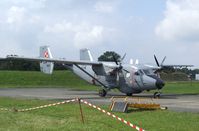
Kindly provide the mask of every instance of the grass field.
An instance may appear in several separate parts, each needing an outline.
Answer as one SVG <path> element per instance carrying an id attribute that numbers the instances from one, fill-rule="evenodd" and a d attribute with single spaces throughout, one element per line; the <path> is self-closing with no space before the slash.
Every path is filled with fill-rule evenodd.
<path id="1" fill-rule="evenodd" d="M 40 72 L 30 71 L 0 71 L 0 88 L 10 87 L 8 88 L 17 87 L 25 87 L 29 88 L 34 87 L 54 87 L 52 88 L 61 87 L 82 90 L 98 90 L 99 88 L 95 86 L 89 84 L 83 80 L 78 77 L 70 71 L 65 70 L 67 71 L 56 71 L 51 75 L 47 75 Z M 199 82 L 167 82 L 165 87 L 163 88 L 162 92 L 165 93 L 190 94 L 199 94 Z"/>
<path id="2" fill-rule="evenodd" d="M 74 131 L 78 130 L 83 131 L 108 131 L 112 130 L 117 131 L 124 131 L 122 130 L 129 131 L 133 129 L 98 111 L 91 108 L 86 105 L 82 105 L 84 115 L 85 119 L 85 124 L 82 124 L 81 121 L 79 109 L 79 105 L 76 103 L 72 103 L 70 104 L 60 105 L 58 106 L 45 108 L 43 109 L 26 112 L 14 112 L 0 111 L 0 130 L 4 131 L 7 130 L 21 130 L 19 131 L 28 130 L 63 130 L 70 131 L 70 130 Z M 155 131 L 166 131 L 170 130 L 179 131 L 184 131 L 199 130 L 199 114 L 187 113 L 179 113 L 168 111 L 137 111 L 133 112 L 132 110 L 128 113 L 113 113 L 120 117 L 125 119 L 137 125 L 142 127 L 146 130 Z M 0 98 L 0 108 L 4 107 L 8 108 L 12 108 L 14 107 L 18 109 L 33 107 L 50 103 L 54 103 L 56 101 L 31 100 L 16 99 L 6 98 Z M 103 106 L 104 109 L 109 110 L 107 106 Z"/>
<path id="3" fill-rule="evenodd" d="M 66 104 L 28 112 L 14 112 L 0 111 L 0 131 L 9 130 L 58 130 L 69 130 L 92 131 L 94 130 L 99 131 L 103 130 L 105 131 L 114 130 L 119 131 L 124 130 L 129 131 L 133 129 L 96 110 L 92 109 L 86 105 L 82 105 L 85 118 L 85 124 L 81 123 L 79 108 L 78 103 L 72 103 L 70 104 Z M 84 90 L 98 90 L 98 88 L 87 83 L 79 78 L 69 71 L 56 71 L 51 75 L 47 75 L 39 72 L 23 71 L 0 71 L 0 88 L 4 88 L 25 87 L 29 88 L 34 87 L 61 87 L 73 89 Z M 157 131 L 164 131 L 173 130 L 177 131 L 198 130 L 199 128 L 199 113 L 183 113 L 168 111 L 146 111 L 130 110 L 130 113 L 114 113 L 117 115 L 137 125 L 142 127 L 147 130 Z M 15 108 L 20 109 L 33 107 L 55 102 L 57 101 L 35 100 L 30 100 L 18 99 L 6 98 L 0 97 L 0 108 L 7 108 L 11 109 Z M 166 84 L 163 90 L 163 93 L 178 93 L 182 94 L 187 93 L 199 94 L 199 82 L 170 82 Z M 108 110 L 108 106 L 103 106 L 104 109 Z"/>
<path id="4" fill-rule="evenodd" d="M 35 71 L 0 71 L 0 88 L 11 87 L 25 87 L 29 88 L 34 87 L 61 87 L 73 89 L 92 90 L 97 90 L 98 88 L 89 84 L 83 80 L 78 77 L 70 71 L 64 70 L 66 71 L 54 71 L 52 75 L 43 74 L 43 73 Z"/>
<path id="5" fill-rule="evenodd" d="M 163 89 L 163 93 L 169 93 L 184 94 L 199 94 L 199 82 L 194 81 L 192 82 L 188 81 L 190 82 L 167 82 L 165 87 Z"/>

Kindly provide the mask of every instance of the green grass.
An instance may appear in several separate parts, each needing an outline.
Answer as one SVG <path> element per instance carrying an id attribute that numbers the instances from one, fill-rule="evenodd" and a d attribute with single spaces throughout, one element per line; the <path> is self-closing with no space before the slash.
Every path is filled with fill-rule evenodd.
<path id="1" fill-rule="evenodd" d="M 117 121 L 110 117 L 103 114 L 97 110 L 91 108 L 86 105 L 82 104 L 83 112 L 85 120 L 85 124 L 82 124 L 80 116 L 79 107 L 78 103 L 73 103 L 69 104 L 61 105 L 58 106 L 46 108 L 38 110 L 35 110 L 27 112 L 14 112 L 0 111 L 0 130 L 4 131 L 7 130 L 21 130 L 19 131 L 28 130 L 64 130 L 69 131 L 69 130 L 92 131 L 102 131 L 100 130 L 107 131 L 112 130 L 119 131 L 123 130 L 127 131 L 133 130 L 124 124 Z M 128 113 L 113 113 L 120 117 L 125 119 L 133 123 L 142 127 L 147 130 L 156 131 L 165 131 L 172 130 L 176 131 L 199 130 L 199 114 L 189 113 L 180 113 L 168 111 L 162 111 L 136 111 Z M 14 107 L 18 109 L 33 107 L 46 104 L 55 102 L 56 101 L 33 100 L 14 99 L 8 98 L 4 98 L 0 97 L 0 107 L 12 108 Z M 107 106 L 103 106 L 104 109 L 109 110 Z"/>
<path id="2" fill-rule="evenodd" d="M 167 85 L 163 88 L 162 92 L 163 90 L 163 93 L 169 93 L 184 94 L 199 94 L 199 82 L 193 81 L 195 82 L 169 82 L 165 84 Z"/>
<path id="3" fill-rule="evenodd" d="M 75 90 L 96 90 L 100 89 L 96 86 L 91 85 L 81 79 L 70 71 L 64 70 L 66 71 L 54 71 L 52 75 L 42 74 L 44 73 L 33 71 L 0 71 L 0 88 L 4 88 L 23 87 L 29 88 L 34 87 L 35 88 L 44 87 L 54 87 L 52 88 L 60 87 L 67 88 Z M 165 86 L 162 91 L 164 93 L 168 93 L 187 94 L 199 94 L 199 82 L 194 81 L 192 82 L 167 82 Z M 156 91 L 151 91 L 154 92 Z"/>
<path id="4" fill-rule="evenodd" d="M 96 90 L 99 89 L 95 86 L 89 84 L 83 80 L 78 77 L 70 71 L 65 70 L 67 71 L 54 71 L 52 75 L 43 74 L 43 73 L 35 71 L 0 71 L 0 88 L 9 87 L 51 87 L 64 87 L 72 89 L 92 90 Z"/>

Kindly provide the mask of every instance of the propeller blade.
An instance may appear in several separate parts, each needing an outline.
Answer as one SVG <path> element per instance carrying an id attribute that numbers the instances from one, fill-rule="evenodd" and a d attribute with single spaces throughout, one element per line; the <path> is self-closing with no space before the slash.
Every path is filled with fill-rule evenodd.
<path id="1" fill-rule="evenodd" d="M 158 67 L 160 67 L 159 63 L 155 55 L 154 54 L 154 58 Z"/>
<path id="2" fill-rule="evenodd" d="M 161 67 L 162 66 L 166 58 L 166 56 L 165 56 L 162 61 L 161 63 Z"/>
<path id="3" fill-rule="evenodd" d="M 126 56 L 126 52 L 121 59 L 120 63 L 121 62 L 122 62 Z"/>
<path id="4" fill-rule="evenodd" d="M 131 73 L 125 69 L 122 69 L 127 73 Z"/>
<path id="5" fill-rule="evenodd" d="M 112 55 L 114 62 L 117 64 L 115 65 L 119 65 L 117 60 L 114 55 L 113 57 Z"/>

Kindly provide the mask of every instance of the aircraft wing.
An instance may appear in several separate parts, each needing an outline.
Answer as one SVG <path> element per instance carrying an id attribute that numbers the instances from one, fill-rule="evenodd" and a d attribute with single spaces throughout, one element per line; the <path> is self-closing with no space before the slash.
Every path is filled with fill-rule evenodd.
<path id="1" fill-rule="evenodd" d="M 185 67 L 185 68 L 189 67 L 193 67 L 195 65 L 162 65 L 163 69 L 164 67 L 167 68 L 173 68 L 171 67 L 176 68 L 180 68 Z"/>
<path id="2" fill-rule="evenodd" d="M 82 60 L 80 61 L 73 61 L 61 59 L 47 58 L 39 58 L 41 57 L 36 58 L 26 57 L 12 56 L 7 56 L 7 59 L 12 59 L 10 60 L 15 59 L 24 60 L 33 61 L 37 62 L 35 61 L 41 62 L 45 61 L 46 62 L 51 62 L 65 64 L 72 64 L 87 65 L 102 65 L 102 63 L 100 62 L 83 61 Z"/>

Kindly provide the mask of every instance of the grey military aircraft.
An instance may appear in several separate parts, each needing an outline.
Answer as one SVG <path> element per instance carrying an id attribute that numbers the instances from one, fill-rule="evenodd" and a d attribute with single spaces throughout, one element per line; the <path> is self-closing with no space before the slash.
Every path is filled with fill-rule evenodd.
<path id="1" fill-rule="evenodd" d="M 76 61 L 72 60 L 58 59 L 53 59 L 49 46 L 41 46 L 40 49 L 40 56 L 37 58 L 26 57 L 12 56 L 14 55 L 7 56 L 7 59 L 20 59 L 32 61 L 40 61 L 40 67 L 41 71 L 47 74 L 52 74 L 54 65 L 54 63 L 61 63 L 67 68 L 73 71 L 77 75 L 83 79 L 91 84 L 101 86 L 99 93 L 100 96 L 102 97 L 106 96 L 107 92 L 108 91 L 116 88 L 120 91 L 128 96 L 136 93 L 140 93 L 146 90 L 148 91 L 153 90 L 158 90 L 154 93 L 154 97 L 159 97 L 162 89 L 165 84 L 163 80 L 159 77 L 158 72 L 164 67 L 168 67 L 183 66 L 188 67 L 193 65 L 163 65 L 164 60 L 165 62 L 166 56 L 163 60 L 160 65 L 155 55 L 154 56 L 157 66 L 153 66 L 144 64 L 138 64 L 138 62 L 135 64 L 132 63 L 128 64 L 123 64 L 122 61 L 126 55 L 118 62 L 114 57 L 114 62 L 94 61 L 90 51 L 87 49 L 80 49 L 80 60 Z"/>

